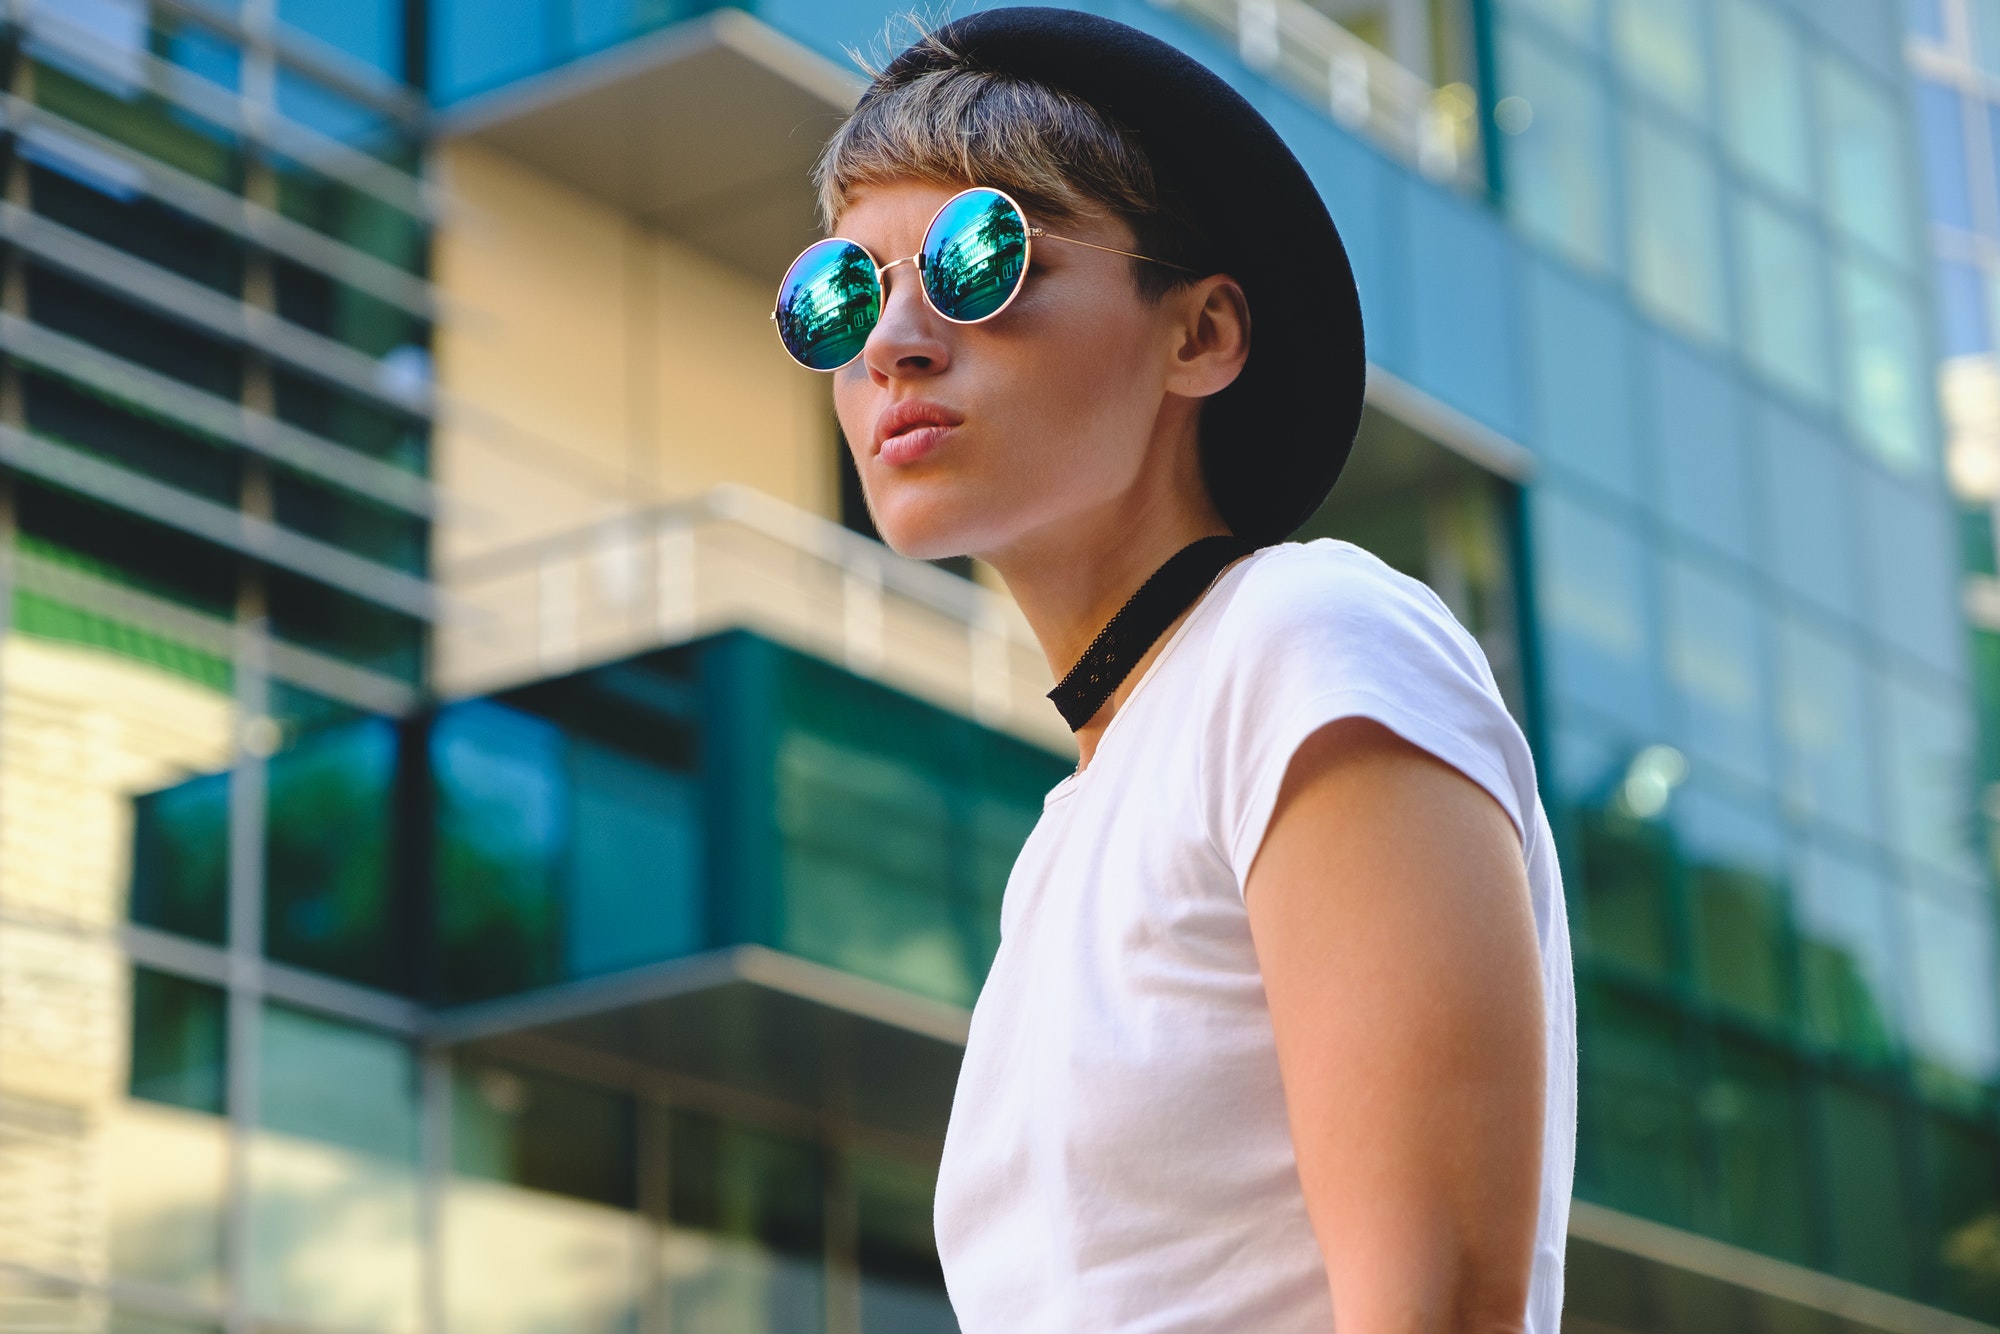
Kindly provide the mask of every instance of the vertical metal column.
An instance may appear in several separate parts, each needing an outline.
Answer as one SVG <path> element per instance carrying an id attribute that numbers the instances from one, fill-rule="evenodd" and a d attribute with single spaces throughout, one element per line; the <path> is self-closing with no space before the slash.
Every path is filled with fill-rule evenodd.
<path id="1" fill-rule="evenodd" d="M 445 1277 L 444 1246 L 453 1155 L 452 1063 L 448 1050 L 428 1045 L 423 1049 L 420 1094 L 421 1137 L 420 1162 L 421 1328 L 428 1334 L 444 1334 L 449 1327 Z"/>
<path id="2" fill-rule="evenodd" d="M 819 1024 L 829 1077 L 822 1151 L 826 1162 L 824 1209 L 825 1227 L 825 1334 L 862 1334 L 862 1306 L 859 1267 L 859 1225 L 857 1201 L 851 1169 L 853 1085 L 855 1075 L 851 1025 L 843 1019 L 822 1017 Z"/>
<path id="3" fill-rule="evenodd" d="M 228 1334 L 251 1334 L 252 1232 L 251 1152 L 260 1119 L 262 966 L 267 759 L 273 748 L 269 709 L 268 643 L 263 620 L 239 621 L 236 656 L 236 739 L 229 785 L 228 816 L 227 1061 L 229 1138 L 227 1200 Z"/>

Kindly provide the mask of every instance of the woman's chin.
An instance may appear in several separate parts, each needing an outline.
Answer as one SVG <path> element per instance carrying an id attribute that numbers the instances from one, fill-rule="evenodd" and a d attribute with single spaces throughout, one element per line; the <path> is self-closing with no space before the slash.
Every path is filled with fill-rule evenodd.
<path id="1" fill-rule="evenodd" d="M 878 507 L 874 515 L 878 531 L 884 542 L 899 554 L 913 559 L 936 560 L 959 556 L 978 548 L 976 526 L 961 514 L 951 513 L 935 504 L 909 506 L 887 505 Z"/>

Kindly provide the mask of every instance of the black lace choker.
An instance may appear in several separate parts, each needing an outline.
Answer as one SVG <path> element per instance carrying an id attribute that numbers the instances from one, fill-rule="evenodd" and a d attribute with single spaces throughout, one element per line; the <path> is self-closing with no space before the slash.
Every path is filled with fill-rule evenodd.
<path id="1" fill-rule="evenodd" d="M 1199 539 L 1180 550 L 1149 577 L 1107 624 L 1048 696 L 1073 732 L 1082 729 L 1123 682 L 1164 631 L 1207 589 L 1224 567 L 1257 549 L 1252 543 L 1228 534 Z"/>

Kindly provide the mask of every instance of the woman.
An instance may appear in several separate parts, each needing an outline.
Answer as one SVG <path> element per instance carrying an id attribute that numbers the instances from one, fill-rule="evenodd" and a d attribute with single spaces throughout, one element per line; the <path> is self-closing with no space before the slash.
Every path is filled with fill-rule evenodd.
<path id="1" fill-rule="evenodd" d="M 825 152 L 819 179 L 831 232 L 788 271 L 774 317 L 793 356 L 832 375 L 835 404 L 881 534 L 909 556 L 978 555 L 1004 578 L 1062 681 L 1052 696 L 1077 735 L 1079 770 L 1052 792 L 1006 888 L 1000 949 L 975 1011 L 937 1187 L 937 1239 L 954 1308 L 967 1331 L 1557 1331 L 1576 1119 L 1573 996 L 1561 884 L 1529 754 L 1477 646 L 1429 591 L 1346 543 L 1283 543 L 1332 486 L 1359 422 L 1365 363 L 1353 276 L 1318 193 L 1270 126 L 1223 82 L 1172 48 L 1123 25 L 1069 11 L 1019 8 L 977 14 L 919 40 L 882 71 Z"/>

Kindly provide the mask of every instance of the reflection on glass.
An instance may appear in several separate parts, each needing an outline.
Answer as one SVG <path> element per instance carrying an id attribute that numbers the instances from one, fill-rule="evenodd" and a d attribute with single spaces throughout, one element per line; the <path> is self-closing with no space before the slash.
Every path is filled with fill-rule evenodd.
<path id="1" fill-rule="evenodd" d="M 1940 694 L 1901 675 L 1889 677 L 1884 694 L 1886 751 L 1883 784 L 1888 794 L 1894 841 L 1906 856 L 1962 883 L 1978 883 L 1980 875 L 1974 848 L 1979 817 L 1975 806 L 1974 755 L 1975 723 L 1962 700 Z"/>
<path id="2" fill-rule="evenodd" d="M 1679 1019 L 1659 1007 L 1601 989 L 1579 1008 L 1582 1044 L 1595 1055 L 1580 1071 L 1583 1079 L 1579 1132 L 1579 1167 L 1584 1192 L 1611 1206 L 1683 1227 L 1694 1223 L 1697 1181 L 1701 1180 L 1694 1082 L 1686 1065 L 1685 1038 Z"/>
<path id="3" fill-rule="evenodd" d="M 1797 1263 L 1811 1260 L 1812 1222 L 1806 1205 L 1809 1199 L 1806 1119 L 1797 1074 L 1789 1060 L 1771 1050 L 1724 1038 L 1717 1043 L 1714 1078 L 1703 1094 L 1701 1109 L 1713 1135 L 1718 1173 L 1716 1231 L 1726 1240 Z"/>
<path id="4" fill-rule="evenodd" d="M 1815 235 L 1784 212 L 1747 193 L 1737 195 L 1732 212 L 1740 280 L 1743 348 L 1752 365 L 1783 387 L 1814 401 L 1826 399 L 1831 390 L 1826 333 L 1824 253 Z"/>
<path id="5" fill-rule="evenodd" d="M 1675 822 L 1686 870 L 1698 985 L 1706 996 L 1722 1006 L 1773 1025 L 1787 1024 L 1792 1012 L 1788 927 L 1782 875 L 1783 848 L 1777 822 L 1740 797 L 1695 787 L 1677 797 Z"/>
<path id="6" fill-rule="evenodd" d="M 1656 95 L 1680 113 L 1699 120 L 1707 119 L 1707 79 L 1699 12 L 1695 0 L 1611 0 L 1611 34 L 1614 53 L 1626 79 Z"/>
<path id="7" fill-rule="evenodd" d="M 1869 263 L 1849 258 L 1839 265 L 1839 283 L 1846 347 L 1846 415 L 1850 426 L 1881 462 L 1906 473 L 1924 469 L 1932 462 L 1927 402 L 1933 387 L 1915 301 L 1905 286 Z"/>
<path id="8" fill-rule="evenodd" d="M 1821 1083 L 1816 1107 L 1822 1156 L 1818 1173 L 1831 1245 L 1832 1269 L 1846 1278 L 1892 1291 L 1908 1291 L 1912 1279 L 1910 1211 L 1900 1159 L 1900 1138 L 1895 1107 L 1882 1098 L 1835 1082 Z"/>
<path id="9" fill-rule="evenodd" d="M 1903 969 L 1911 989 L 1910 1042 L 1916 1054 L 1945 1074 L 1975 1085 L 1987 1083 L 2000 1073 L 2000 1032 L 1996 1032 L 1994 998 L 2000 991 L 2000 975 L 1996 975 L 1992 905 L 1984 900 L 1952 901 L 1926 892 L 1905 892 L 1901 900 L 1906 957 Z"/>
<path id="10" fill-rule="evenodd" d="M 1923 1116 L 1924 1153 L 1932 1216 L 1928 1249 L 1941 1277 L 1945 1301 L 1952 1309 L 1989 1321 L 2000 1319 L 2000 1201 L 1991 1185 L 2000 1175 L 2000 1155 L 1985 1125 L 1934 1112 Z"/>
<path id="11" fill-rule="evenodd" d="M 226 1078 L 226 996 L 218 987 L 145 968 L 134 968 L 131 981 L 132 1011 L 129 1089 L 132 1097 L 214 1115 L 225 1112 Z"/>
<path id="12" fill-rule="evenodd" d="M 1781 621 L 1778 633 L 1778 720 L 1785 758 L 1784 790 L 1788 807 L 1798 815 L 1837 824 L 1867 837 L 1877 830 L 1866 674 L 1857 652 L 1848 639 L 1796 615 Z"/>
<path id="13" fill-rule="evenodd" d="M 266 952 L 274 959 L 374 987 L 399 990 L 409 985 L 400 947 L 409 935 L 393 912 L 395 888 L 391 867 L 391 830 L 397 748 L 396 728 L 386 719 L 371 719 L 309 735 L 270 762 L 266 831 Z"/>
<path id="14" fill-rule="evenodd" d="M 931 1225 L 936 1173 L 933 1166 L 867 1155 L 857 1155 L 849 1159 L 849 1173 L 856 1199 L 862 1334 L 956 1334 L 958 1327 L 946 1294 Z"/>
<path id="15" fill-rule="evenodd" d="M 706 938 L 702 877 L 700 791 L 692 777 L 579 736 L 570 738 L 568 769 L 572 793 L 566 872 L 568 909 L 564 930 L 565 976 L 580 978 L 696 952 Z"/>
<path id="16" fill-rule="evenodd" d="M 1530 35 L 1523 25 L 1509 23 L 1502 30 L 1498 53 L 1502 94 L 1523 99 L 1532 109 L 1532 118 L 1523 132 L 1502 136 L 1507 204 L 1510 213 L 1528 233 L 1586 268 L 1604 269 L 1612 263 L 1607 185 L 1609 104 L 1600 80 L 1584 66 Z"/>
<path id="17" fill-rule="evenodd" d="M 1798 938 L 1798 965 L 1804 1025 L 1811 1040 L 1863 1061 L 1882 1062 L 1895 1051 L 1900 1009 L 1897 1000 L 1897 956 L 1892 889 L 1875 867 L 1815 844 L 1799 857 L 1794 884 L 1794 912 Z"/>
<path id="18" fill-rule="evenodd" d="M 1913 260 L 1915 238 L 1906 203 L 1908 193 L 1903 165 L 1906 154 L 1904 125 L 1892 95 L 1832 55 L 1823 53 L 1815 63 L 1815 92 L 1821 120 L 1827 206 L 1835 228 L 1893 262 L 1908 264 Z"/>
<path id="19" fill-rule="evenodd" d="M 1591 957 L 1662 981 L 1673 974 L 1675 954 L 1671 921 L 1672 843 L 1663 824 L 1631 814 L 1615 797 L 1578 813 L 1582 873 L 1583 942 Z"/>
<path id="20" fill-rule="evenodd" d="M 229 779 L 226 775 L 208 775 L 134 799 L 133 853 L 129 913 L 135 923 L 216 943 L 224 941 L 226 925 Z"/>
<path id="21" fill-rule="evenodd" d="M 1765 510 L 1766 547 L 1782 584 L 1834 614 L 1858 615 L 1853 473 L 1857 470 L 1851 454 L 1832 434 L 1767 400 L 1756 416 L 1756 430 L 1763 446 L 1763 477 L 1783 479 L 1783 485 L 1759 487 Z"/>
<path id="22" fill-rule="evenodd" d="M 161 1287 L 196 1300 L 216 1300 L 223 1289 L 225 1185 L 228 1163 L 227 1123 L 217 1116 L 136 1100 L 113 1105 L 103 1125 L 111 1269 L 115 1278 Z"/>
<path id="23" fill-rule="evenodd" d="M 260 1313 L 338 1327 L 365 1328 L 403 1334 L 419 1325 L 419 1225 L 416 1175 L 417 1115 L 415 1059 L 407 1044 L 390 1037 L 292 1009 L 267 1004 L 261 1023 L 259 1106 L 262 1127 L 251 1148 L 250 1301 Z"/>
<path id="24" fill-rule="evenodd" d="M 1967 153 L 1964 100 L 1956 87 L 1916 79 L 1917 130 L 1928 202 L 1928 217 L 1934 222 L 1970 231 L 1975 226 L 1970 191 L 1970 159 Z"/>
<path id="25" fill-rule="evenodd" d="M 635 1203 L 634 1108 L 630 1097 L 544 1074 L 476 1062 L 459 1065 L 453 1079 L 453 1158 L 458 1173 L 628 1209 Z"/>
<path id="26" fill-rule="evenodd" d="M 1679 723 L 1689 749 L 1755 782 L 1768 781 L 1769 768 L 1760 607 L 1743 588 L 1687 560 L 1674 560 L 1667 569 L 1665 622 L 1668 676 L 1675 690 Z"/>
<path id="27" fill-rule="evenodd" d="M 1752 517 L 1742 394 L 1728 367 L 1689 349 L 1678 339 L 1656 334 L 1647 341 L 1652 439 L 1664 446 L 1656 451 L 1664 509 L 1677 524 L 1722 550 L 1746 559 L 1752 555 Z"/>
<path id="28" fill-rule="evenodd" d="M 277 0 L 277 14 L 281 21 L 399 81 L 403 78 L 403 41 L 406 23 L 403 0 Z"/>
<path id="29" fill-rule="evenodd" d="M 1536 576 L 1552 684 L 1562 693 L 1639 728 L 1651 728 L 1657 721 L 1647 630 L 1647 552 L 1628 529 L 1545 484 L 1532 493 L 1532 534 L 1537 548 Z"/>
<path id="30" fill-rule="evenodd" d="M 1711 160 L 1699 145 L 1648 117 L 1628 116 L 1624 139 L 1628 173 L 1627 223 L 1632 287 L 1640 304 L 1665 322 L 1699 338 L 1720 338 L 1725 326 L 1718 184 Z"/>
<path id="31" fill-rule="evenodd" d="M 824 1242 L 820 1163 L 812 1147 L 689 1113 L 675 1113 L 670 1120 L 670 1231 L 664 1242 L 663 1262 L 669 1287 L 670 1328 L 690 1334 L 736 1334 L 744 1329 L 774 1334 L 817 1334 L 823 1324 L 822 1249 Z"/>
<path id="32" fill-rule="evenodd" d="M 1811 131 L 1808 119 L 1804 46 L 1791 18 L 1777 14 L 1757 0 L 1722 0 L 1718 12 L 1724 138 L 1736 163 L 1768 185 L 1802 201 L 1812 193 Z"/>

